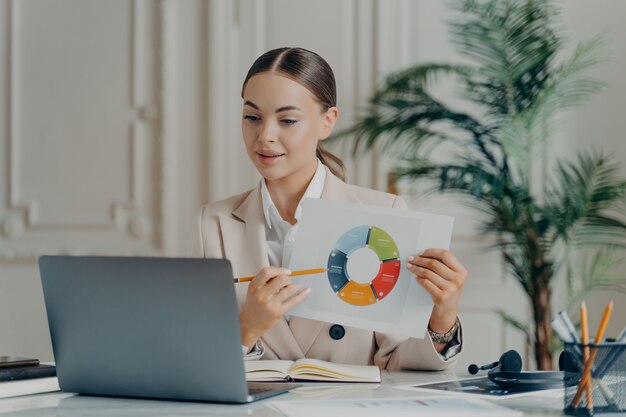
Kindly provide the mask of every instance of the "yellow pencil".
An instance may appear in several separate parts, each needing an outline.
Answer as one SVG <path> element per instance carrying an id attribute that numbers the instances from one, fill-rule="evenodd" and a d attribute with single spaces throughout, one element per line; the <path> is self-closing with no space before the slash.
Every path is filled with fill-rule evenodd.
<path id="1" fill-rule="evenodd" d="M 291 276 L 296 276 L 312 274 L 316 274 L 326 272 L 327 268 L 316 268 L 314 269 L 310 269 L 293 271 L 288 275 Z M 247 276 L 245 277 L 235 278 L 232 280 L 236 283 L 247 282 L 251 281 L 256 277 L 254 276 Z"/>
<path id="2" fill-rule="evenodd" d="M 573 406 L 577 406 L 582 394 L 582 389 L 586 387 L 589 391 L 591 388 L 591 371 L 593 363 L 598 352 L 598 348 L 596 346 L 591 352 L 584 362 L 584 367 L 581 379 L 575 396 L 572 402 Z M 604 311 L 596 336 L 594 343 L 597 344 L 601 343 L 604 334 L 613 308 L 613 300 L 610 300 Z M 593 409 L 593 402 L 588 400 L 588 408 Z"/>
<path id="3" fill-rule="evenodd" d="M 581 328 L 583 348 L 583 363 L 587 363 L 589 356 L 589 349 L 588 320 L 586 304 L 584 299 L 581 304 Z M 587 405 L 589 408 L 593 401 L 592 392 L 592 386 L 589 384 L 584 384 L 583 382 L 585 379 L 587 373 L 583 372 L 580 383 L 579 387 L 585 387 L 587 400 Z M 578 402 L 577 400 L 576 404 L 577 406 Z"/>

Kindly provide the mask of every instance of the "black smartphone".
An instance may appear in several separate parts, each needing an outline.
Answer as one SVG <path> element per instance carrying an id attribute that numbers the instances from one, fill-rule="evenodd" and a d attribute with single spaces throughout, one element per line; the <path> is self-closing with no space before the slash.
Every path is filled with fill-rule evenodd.
<path id="1" fill-rule="evenodd" d="M 37 359 L 21 357 L 13 356 L 0 356 L 0 369 L 12 367 L 35 366 L 39 365 L 39 360 Z"/>

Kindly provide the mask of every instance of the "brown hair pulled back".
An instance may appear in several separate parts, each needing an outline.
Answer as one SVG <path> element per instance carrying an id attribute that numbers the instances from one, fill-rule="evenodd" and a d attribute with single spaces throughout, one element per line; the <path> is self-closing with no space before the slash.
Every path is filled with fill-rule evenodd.
<path id="1" fill-rule="evenodd" d="M 254 75 L 265 72 L 278 72 L 292 79 L 311 91 L 322 106 L 324 111 L 336 105 L 336 87 L 334 74 L 328 63 L 320 56 L 314 52 L 301 48 L 284 47 L 268 51 L 255 60 L 247 74 L 242 87 L 242 97 L 248 80 Z M 321 141 L 318 141 L 316 154 L 322 163 L 328 167 L 333 174 L 345 181 L 345 167 L 342 160 L 324 148 Z"/>

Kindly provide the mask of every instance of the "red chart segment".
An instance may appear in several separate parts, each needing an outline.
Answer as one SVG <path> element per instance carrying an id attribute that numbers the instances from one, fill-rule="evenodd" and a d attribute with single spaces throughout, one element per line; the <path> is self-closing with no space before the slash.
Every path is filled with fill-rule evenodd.
<path id="1" fill-rule="evenodd" d="M 401 262 L 398 259 L 394 260 L 382 262 L 378 275 L 373 279 L 371 284 L 374 289 L 375 293 L 377 299 L 381 300 L 388 295 L 395 285 L 400 274 Z"/>
<path id="2" fill-rule="evenodd" d="M 391 292 L 399 277 L 401 264 L 399 258 L 399 251 L 391 236 L 379 227 L 362 225 L 351 229 L 344 233 L 337 241 L 328 258 L 327 273 L 330 285 L 333 290 L 343 301 L 353 305 L 360 306 L 370 305 L 384 298 Z M 367 248 L 375 253 L 380 261 L 378 273 L 369 283 L 358 282 L 351 279 L 347 270 L 347 265 L 351 254 L 359 248 Z"/>

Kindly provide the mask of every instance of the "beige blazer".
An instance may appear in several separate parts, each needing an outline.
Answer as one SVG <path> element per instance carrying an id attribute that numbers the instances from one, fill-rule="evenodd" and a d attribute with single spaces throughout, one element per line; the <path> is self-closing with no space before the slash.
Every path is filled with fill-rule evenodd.
<path id="1" fill-rule="evenodd" d="M 375 364 L 382 369 L 395 370 L 408 369 L 439 370 L 453 367 L 458 355 L 446 361 L 437 353 L 429 336 L 422 339 L 409 338 L 347 327 L 343 338 L 335 340 L 330 337 L 329 330 L 333 324 L 292 316 L 289 321 L 283 319 L 264 334 L 261 340 L 266 350 L 262 359 L 280 359 L 295 360 L 307 357 L 341 363 L 368 365 Z M 226 258 L 231 262 L 234 276 L 256 275 L 262 267 L 269 266 L 260 185 L 255 188 L 235 196 L 201 207 L 197 214 L 192 253 L 193 257 Z M 340 201 L 361 203 L 406 209 L 406 204 L 402 198 L 394 195 L 344 183 L 326 168 L 326 177 L 321 198 Z M 245 301 L 248 283 L 236 284 L 237 301 L 240 309 Z"/>

